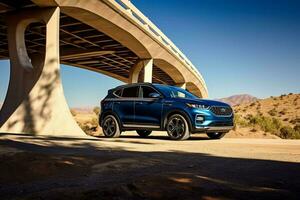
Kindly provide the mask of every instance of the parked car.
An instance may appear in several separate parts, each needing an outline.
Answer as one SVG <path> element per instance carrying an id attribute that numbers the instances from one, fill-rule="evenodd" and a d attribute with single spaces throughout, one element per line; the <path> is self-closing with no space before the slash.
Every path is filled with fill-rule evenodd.
<path id="1" fill-rule="evenodd" d="M 150 135 L 152 131 L 156 130 L 161 131 L 166 131 L 171 139 L 176 140 L 184 140 L 188 138 L 194 133 L 206 133 L 211 139 L 221 139 L 227 132 L 233 128 L 233 110 L 228 104 L 217 101 L 202 99 L 183 89 L 178 87 L 159 84 L 141 83 L 130 84 L 117 87 L 108 91 L 108 95 L 101 101 L 101 112 L 99 118 L 99 123 L 103 130 L 105 137 L 119 137 L 122 131 L 135 130 L 142 137 L 146 137 Z"/>

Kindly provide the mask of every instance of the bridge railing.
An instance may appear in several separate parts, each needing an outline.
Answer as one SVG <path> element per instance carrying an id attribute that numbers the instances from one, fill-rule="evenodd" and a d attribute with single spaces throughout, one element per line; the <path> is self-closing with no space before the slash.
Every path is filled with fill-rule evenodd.
<path id="1" fill-rule="evenodd" d="M 202 76 L 196 68 L 192 63 L 166 35 L 153 23 L 138 9 L 128 0 L 103 0 L 106 2 L 120 10 L 131 19 L 139 25 L 147 32 L 152 36 L 152 38 L 166 46 L 169 51 L 174 55 L 180 59 L 190 70 L 193 73 L 199 78 L 202 84 L 206 91 L 207 91 L 205 82 Z"/>

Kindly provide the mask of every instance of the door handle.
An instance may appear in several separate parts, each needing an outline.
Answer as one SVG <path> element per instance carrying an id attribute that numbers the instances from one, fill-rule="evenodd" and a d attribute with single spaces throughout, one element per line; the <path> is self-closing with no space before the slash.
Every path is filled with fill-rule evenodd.
<path id="1" fill-rule="evenodd" d="M 119 102 L 115 102 L 113 103 L 120 104 L 120 102 Z"/>
<path id="2" fill-rule="evenodd" d="M 144 103 L 142 102 L 136 102 L 136 104 L 142 105 Z"/>

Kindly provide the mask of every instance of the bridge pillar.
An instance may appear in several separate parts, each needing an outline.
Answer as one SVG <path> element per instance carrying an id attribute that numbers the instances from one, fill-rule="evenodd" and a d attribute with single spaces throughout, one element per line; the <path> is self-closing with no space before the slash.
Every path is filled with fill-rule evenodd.
<path id="1" fill-rule="evenodd" d="M 176 86 L 182 88 L 182 89 L 186 89 L 186 83 L 177 83 Z"/>
<path id="2" fill-rule="evenodd" d="M 135 65 L 130 71 L 129 81 L 127 82 L 132 83 L 137 83 L 138 81 L 139 75 L 142 70 L 143 69 L 144 69 L 143 78 L 143 82 L 147 82 L 152 83 L 153 65 L 153 59 L 144 59 L 139 61 L 135 64 Z"/>
<path id="3" fill-rule="evenodd" d="M 59 17 L 60 11 L 58 7 L 56 8 L 42 8 L 24 11 L 19 11 L 7 17 L 8 33 L 8 40 L 10 60 L 10 66 L 11 70 L 8 91 L 2 108 L 0 112 L 0 132 L 13 133 L 43 134 L 54 136 L 85 136 L 83 132 L 78 126 L 72 116 L 69 109 L 64 96 L 60 76 L 59 47 Z M 29 56 L 26 48 L 25 39 L 25 31 L 27 26 L 35 22 L 43 22 L 46 26 L 46 36 L 45 49 Z"/>

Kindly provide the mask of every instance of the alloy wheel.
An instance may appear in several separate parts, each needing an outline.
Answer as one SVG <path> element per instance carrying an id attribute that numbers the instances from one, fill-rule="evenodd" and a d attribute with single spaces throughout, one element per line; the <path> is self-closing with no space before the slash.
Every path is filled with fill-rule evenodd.
<path id="1" fill-rule="evenodd" d="M 114 135 L 116 131 L 116 124 L 113 118 L 109 117 L 104 121 L 103 126 L 103 130 L 106 136 L 110 137 Z"/>
<path id="2" fill-rule="evenodd" d="M 185 131 L 185 124 L 183 120 L 179 117 L 175 116 L 177 117 L 172 118 L 169 122 L 167 126 L 167 130 L 169 134 L 170 135 L 175 139 L 180 138 L 184 135 Z"/>

